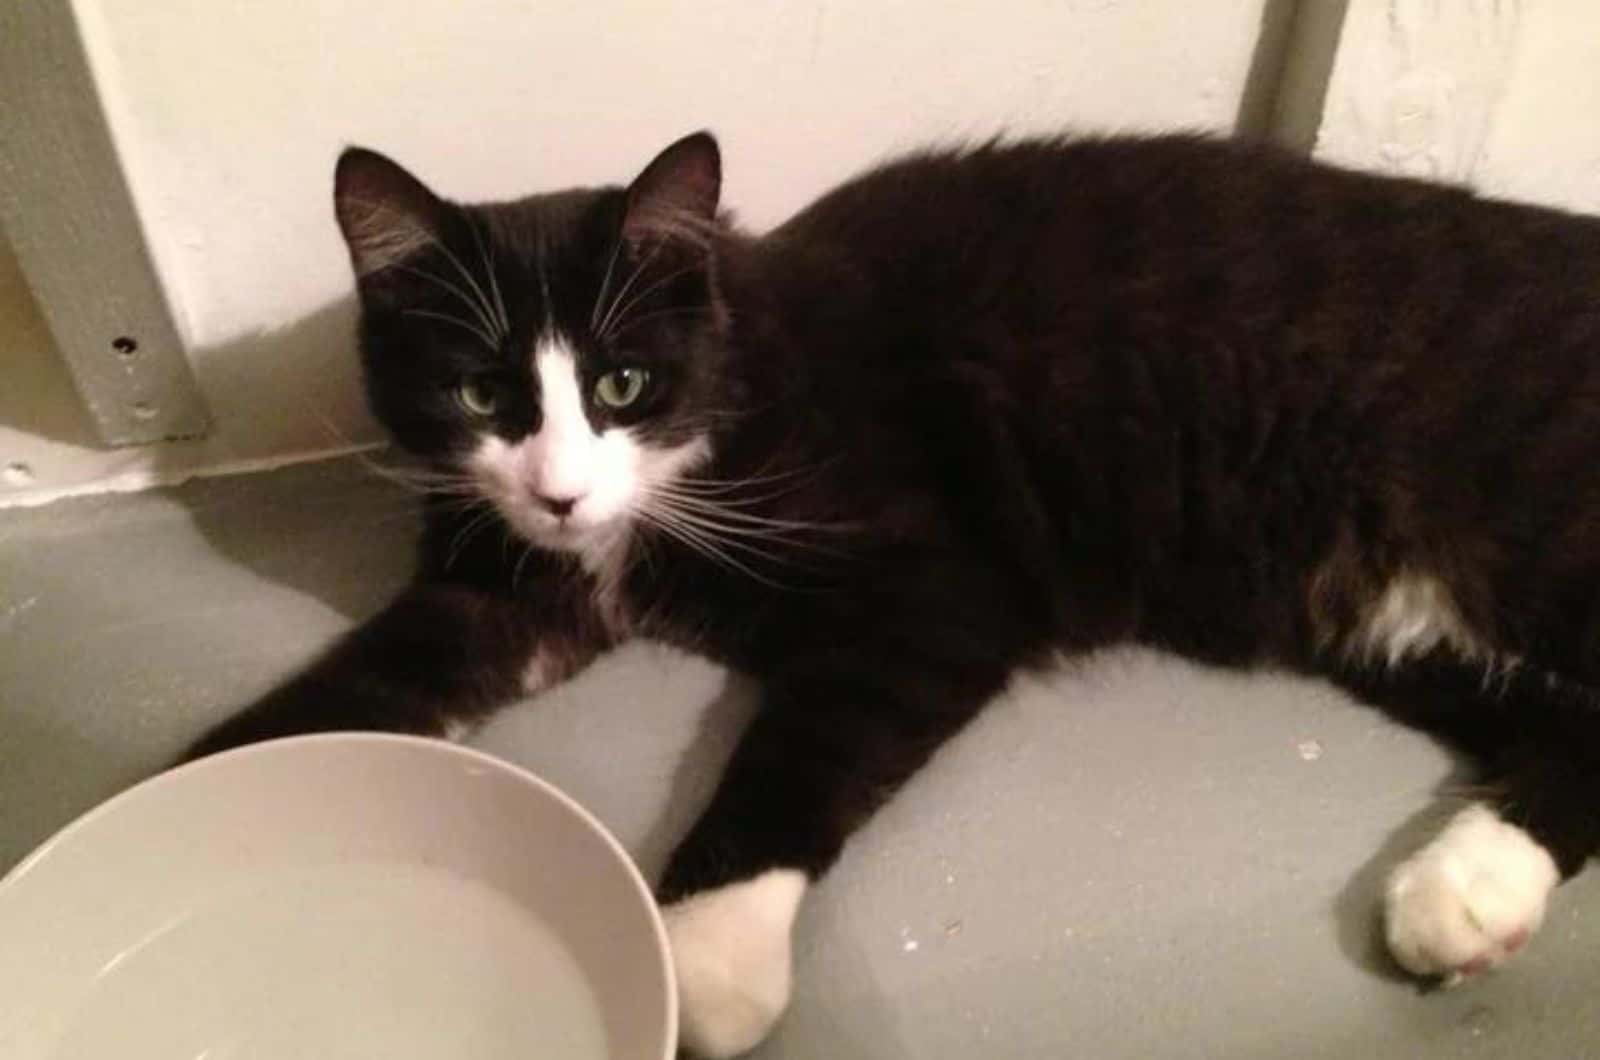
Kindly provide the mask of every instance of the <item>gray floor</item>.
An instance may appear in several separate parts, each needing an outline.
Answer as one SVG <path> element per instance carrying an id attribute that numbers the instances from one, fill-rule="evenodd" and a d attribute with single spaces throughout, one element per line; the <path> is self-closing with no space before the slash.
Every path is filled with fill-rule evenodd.
<path id="1" fill-rule="evenodd" d="M 777 1034 L 757 1055 L 765 1058 L 1180 1057 L 1571 1057 L 1600 1052 L 1600 872 L 1562 888 L 1542 936 L 1510 969 L 1456 990 L 1426 994 L 1392 977 L 1375 946 L 1373 908 L 1383 871 L 1450 806 L 1435 795 L 1454 772 L 1449 756 L 1315 683 L 1217 673 L 1131 652 L 1018 686 L 954 744 L 852 843 L 841 866 L 814 892 L 799 921 L 796 998 Z M 0 870 L 85 808 L 154 770 L 207 722 L 254 695 L 386 598 L 406 575 L 412 529 L 407 499 L 350 460 L 142 495 L 100 498 L 0 514 Z M 640 645 L 618 653 L 566 688 L 498 718 L 474 742 L 552 779 L 594 810 L 653 874 L 704 798 L 749 706 L 748 688 L 706 664 Z"/>

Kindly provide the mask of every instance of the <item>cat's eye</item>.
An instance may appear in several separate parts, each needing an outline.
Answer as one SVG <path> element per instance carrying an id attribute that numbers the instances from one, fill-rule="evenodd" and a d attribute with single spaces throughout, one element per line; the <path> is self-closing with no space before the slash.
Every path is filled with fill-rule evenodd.
<path id="1" fill-rule="evenodd" d="M 621 409 L 633 404 L 642 394 L 648 381 L 648 373 L 644 368 L 628 367 L 611 371 L 600 377 L 595 387 L 595 397 L 600 404 L 613 409 Z"/>
<path id="2" fill-rule="evenodd" d="M 468 412 L 478 416 L 488 417 L 495 412 L 497 405 L 497 398 L 492 388 L 476 380 L 465 380 L 457 387 L 456 396 L 459 403 Z"/>

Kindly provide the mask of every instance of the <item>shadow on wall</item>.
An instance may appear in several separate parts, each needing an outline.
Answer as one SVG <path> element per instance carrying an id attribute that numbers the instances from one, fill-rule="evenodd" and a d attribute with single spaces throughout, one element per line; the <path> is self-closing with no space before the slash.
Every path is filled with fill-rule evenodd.
<path id="1" fill-rule="evenodd" d="M 195 527 L 220 556 L 264 578 L 316 599 L 352 621 L 368 617 L 398 591 L 412 571 L 417 524 L 415 497 L 373 470 L 372 457 L 357 455 L 292 465 L 271 471 L 194 480 L 172 489 L 169 496 L 188 508 Z M 333 424 L 363 421 L 357 357 L 353 349 L 353 297 L 329 305 L 285 327 L 255 333 L 203 352 L 196 359 L 207 392 L 259 395 L 259 400 L 220 425 L 232 448 L 248 451 L 285 451 L 296 447 L 283 438 L 315 438 L 317 448 L 339 449 L 373 440 L 373 436 L 347 437 Z M 183 473 L 193 456 L 179 445 L 156 449 L 156 473 Z"/>
<path id="2" fill-rule="evenodd" d="M 0 230 L 0 365 L 4 366 L 3 382 L 0 386 L 0 426 L 23 433 L 83 447 L 97 447 L 101 444 L 82 406 L 71 377 L 51 337 L 4 232 Z"/>

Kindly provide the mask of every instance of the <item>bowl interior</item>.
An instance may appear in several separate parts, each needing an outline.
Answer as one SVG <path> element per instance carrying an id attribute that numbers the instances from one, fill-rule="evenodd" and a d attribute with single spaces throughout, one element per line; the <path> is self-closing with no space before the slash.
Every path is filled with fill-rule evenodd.
<path id="1" fill-rule="evenodd" d="M 146 782 L 93 811 L 51 840 L 0 883 L 0 1055 L 17 1060 L 269 1057 L 555 1057 L 657 1060 L 674 1055 L 675 1007 L 664 935 L 647 887 L 616 843 L 572 801 L 518 769 L 476 752 L 433 741 L 368 734 L 336 734 L 281 740 L 214 757 Z"/>

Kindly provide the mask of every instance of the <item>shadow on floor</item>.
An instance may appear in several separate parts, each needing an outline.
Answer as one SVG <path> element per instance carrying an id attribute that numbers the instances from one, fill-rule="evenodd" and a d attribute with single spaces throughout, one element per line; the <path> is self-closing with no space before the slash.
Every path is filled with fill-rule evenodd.
<path id="1" fill-rule="evenodd" d="M 0 806 L 0 877 L 57 829 L 160 767 L 145 747 L 130 744 L 112 745 L 94 742 L 65 725 L 52 725 L 20 711 L 5 722 L 4 737 L 8 747 L 17 749 L 15 754 L 0 752 L 0 767 L 7 771 L 7 790 L 15 797 L 25 797 L 26 805 Z"/>
<path id="2" fill-rule="evenodd" d="M 754 715 L 759 700 L 759 686 L 751 679 L 729 673 L 721 690 L 702 713 L 691 742 L 675 769 L 661 813 L 634 852 L 642 873 L 653 884 L 659 880 L 675 848 L 710 802 L 718 782 L 742 734 Z"/>
<path id="3" fill-rule="evenodd" d="M 1391 957 L 1384 934 L 1383 911 L 1384 884 L 1390 872 L 1434 837 L 1452 815 L 1463 806 L 1469 784 L 1475 772 L 1466 756 L 1454 755 L 1455 763 L 1449 774 L 1435 787 L 1433 801 L 1393 829 L 1374 853 L 1353 874 L 1335 898 L 1332 908 L 1339 948 L 1352 963 L 1379 978 L 1398 983 L 1416 983 L 1417 979 L 1400 968 Z"/>
<path id="4" fill-rule="evenodd" d="M 191 482 L 171 490 L 171 497 L 187 508 L 194 527 L 220 556 L 264 579 L 316 599 L 352 622 L 366 618 L 394 596 L 412 575 L 418 524 L 415 497 L 369 470 L 364 457 L 353 455 L 256 474 Z"/>
<path id="5" fill-rule="evenodd" d="M 221 556 L 265 578 L 316 599 L 353 621 L 366 617 L 395 594 L 411 573 L 417 521 L 413 496 L 371 469 L 371 457 L 358 455 L 293 465 L 273 471 L 193 480 L 166 492 L 189 510 L 195 527 Z M 354 299 L 345 297 L 283 327 L 239 337 L 196 358 L 207 392 L 260 395 L 248 409 L 237 409 L 225 429 L 260 451 L 286 452 L 305 447 L 308 434 L 320 449 L 337 450 L 372 441 L 372 436 L 345 437 L 332 424 L 361 421 L 359 365 L 352 339 L 355 315 Z M 157 474 L 180 469 L 185 456 L 177 446 L 154 450 Z"/>

